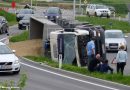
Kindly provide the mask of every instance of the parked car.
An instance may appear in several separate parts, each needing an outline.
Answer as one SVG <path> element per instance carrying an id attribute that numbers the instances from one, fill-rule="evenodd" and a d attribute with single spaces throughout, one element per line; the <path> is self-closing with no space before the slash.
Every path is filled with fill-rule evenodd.
<path id="1" fill-rule="evenodd" d="M 0 43 L 0 72 L 11 72 L 15 74 L 18 74 L 20 71 L 20 62 L 17 56 L 14 54 L 15 50 L 11 50 L 7 45 L 1 42 Z"/>
<path id="2" fill-rule="evenodd" d="M 106 30 L 105 33 L 105 44 L 107 52 L 108 51 L 112 51 L 110 50 L 114 51 L 118 51 L 121 45 L 124 45 L 126 52 L 127 50 L 127 43 L 124 37 L 125 37 L 122 31 L 123 30 Z"/>
<path id="3" fill-rule="evenodd" d="M 32 9 L 22 9 L 17 12 L 17 16 L 16 17 L 17 21 L 20 21 L 25 15 L 30 14 L 34 14 L 34 10 Z"/>
<path id="4" fill-rule="evenodd" d="M 105 17 L 109 18 L 111 16 L 111 12 L 108 8 L 107 6 L 98 4 L 88 4 L 86 8 L 86 13 L 88 16 L 92 16 Z"/>
<path id="5" fill-rule="evenodd" d="M 50 20 L 56 22 L 56 19 L 61 18 L 62 18 L 62 13 L 60 8 L 58 7 L 49 7 L 44 13 L 45 18 L 49 19 Z"/>
<path id="6" fill-rule="evenodd" d="M 18 22 L 18 28 L 22 30 L 22 29 L 26 29 L 27 26 L 29 29 L 30 20 L 30 16 L 31 18 L 32 14 L 29 15 L 29 14 L 25 16 Z"/>
<path id="7" fill-rule="evenodd" d="M 0 17 L 0 34 L 7 33 L 8 33 L 8 23 L 5 17 L 1 16 Z"/>

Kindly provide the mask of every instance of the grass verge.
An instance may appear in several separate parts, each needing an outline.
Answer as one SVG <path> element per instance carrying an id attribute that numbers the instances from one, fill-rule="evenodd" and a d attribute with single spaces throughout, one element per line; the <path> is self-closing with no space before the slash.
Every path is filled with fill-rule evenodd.
<path id="1" fill-rule="evenodd" d="M 82 22 L 88 22 L 95 25 L 105 25 L 105 28 L 108 29 L 119 29 L 123 31 L 125 33 L 130 32 L 130 24 L 128 22 L 116 20 L 104 18 L 96 17 L 92 17 L 82 16 L 84 17 L 78 16 L 80 17 L 76 17 L 76 19 Z M 111 23 L 112 25 L 113 26 L 110 25 Z"/>
<path id="2" fill-rule="evenodd" d="M 7 20 L 9 23 L 9 25 L 13 25 L 17 23 L 16 19 L 16 15 L 9 13 L 3 10 L 0 10 L 0 16 L 4 16 Z"/>
<path id="3" fill-rule="evenodd" d="M 130 80 L 130 76 L 123 76 L 119 74 L 107 74 L 95 72 L 91 73 L 85 68 L 83 67 L 79 67 L 66 64 L 63 64 L 63 65 L 62 69 L 78 73 L 85 75 L 94 77 L 102 79 L 111 81 L 127 85 L 130 85 L 130 81 L 128 80 Z M 39 56 L 35 57 L 37 56 L 25 56 L 25 58 L 27 58 L 33 61 L 37 62 L 41 62 L 45 64 L 53 67 L 58 68 L 58 63 L 53 61 L 50 59 L 45 57 Z"/>
<path id="4" fill-rule="evenodd" d="M 27 40 L 29 35 L 28 31 L 26 31 L 18 35 L 14 36 L 10 38 L 10 42 L 16 42 L 23 41 Z"/>

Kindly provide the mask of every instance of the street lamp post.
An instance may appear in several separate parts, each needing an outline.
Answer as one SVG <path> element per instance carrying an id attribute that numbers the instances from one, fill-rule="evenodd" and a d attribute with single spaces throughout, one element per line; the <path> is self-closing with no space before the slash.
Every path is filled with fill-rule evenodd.
<path id="1" fill-rule="evenodd" d="M 32 6 L 32 0 L 31 1 L 31 8 Z"/>
<path id="2" fill-rule="evenodd" d="M 76 0 L 73 0 L 73 15 L 75 21 L 75 4 Z"/>

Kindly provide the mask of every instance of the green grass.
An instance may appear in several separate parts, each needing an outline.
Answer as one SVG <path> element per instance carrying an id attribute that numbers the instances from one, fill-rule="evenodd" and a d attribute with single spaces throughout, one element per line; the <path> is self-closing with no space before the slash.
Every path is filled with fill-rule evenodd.
<path id="1" fill-rule="evenodd" d="M 12 14 L 2 10 L 0 10 L 0 16 L 4 16 L 7 20 L 9 24 L 9 25 L 13 25 L 17 23 L 16 19 L 16 15 Z"/>
<path id="2" fill-rule="evenodd" d="M 3 10 L 0 10 L 0 16 L 4 16 L 6 18 L 8 22 L 15 21 L 16 21 L 16 15 L 9 13 Z"/>
<path id="3" fill-rule="evenodd" d="M 85 16 L 83 17 L 76 17 L 77 20 L 84 22 L 88 22 L 94 25 L 105 25 L 106 30 L 107 29 L 111 29 L 110 23 L 112 23 L 112 29 L 119 29 L 123 31 L 125 33 L 130 32 L 130 24 L 128 22 L 115 20 L 111 19 L 96 17 L 89 17 Z"/>
<path id="4" fill-rule="evenodd" d="M 94 77 L 107 80 L 123 84 L 128 85 L 130 85 L 130 81 L 128 80 L 130 80 L 130 76 L 123 76 L 119 74 L 114 74 L 116 73 L 112 74 L 107 74 L 96 72 L 90 73 L 87 69 L 83 67 L 79 67 L 66 64 L 63 64 L 63 65 L 62 69 L 78 73 L 85 75 Z M 45 57 L 39 56 L 35 57 L 37 56 L 25 56 L 25 58 L 27 58 L 36 62 L 42 63 L 41 62 L 45 64 L 53 67 L 58 68 L 58 63 L 53 61 L 52 60 Z"/>
<path id="5" fill-rule="evenodd" d="M 29 35 L 28 31 L 26 31 L 18 35 L 11 37 L 10 40 L 12 42 L 16 42 L 23 41 L 27 40 Z"/>

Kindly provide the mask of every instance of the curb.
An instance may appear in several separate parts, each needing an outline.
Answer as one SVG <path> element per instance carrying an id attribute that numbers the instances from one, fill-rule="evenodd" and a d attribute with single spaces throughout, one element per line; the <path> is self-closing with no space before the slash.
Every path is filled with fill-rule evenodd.
<path id="1" fill-rule="evenodd" d="M 130 86 L 118 83 L 114 82 L 101 79 L 89 76 L 78 73 L 73 72 L 61 69 L 52 67 L 45 64 L 40 64 L 40 62 L 36 62 L 31 60 L 24 57 L 19 57 L 22 59 L 26 60 L 30 62 L 35 63 L 48 68 L 57 70 L 62 71 L 68 73 L 77 75 L 81 76 L 95 80 L 99 80 L 107 83 L 116 84 L 117 85 L 126 87 L 130 88 Z"/>

